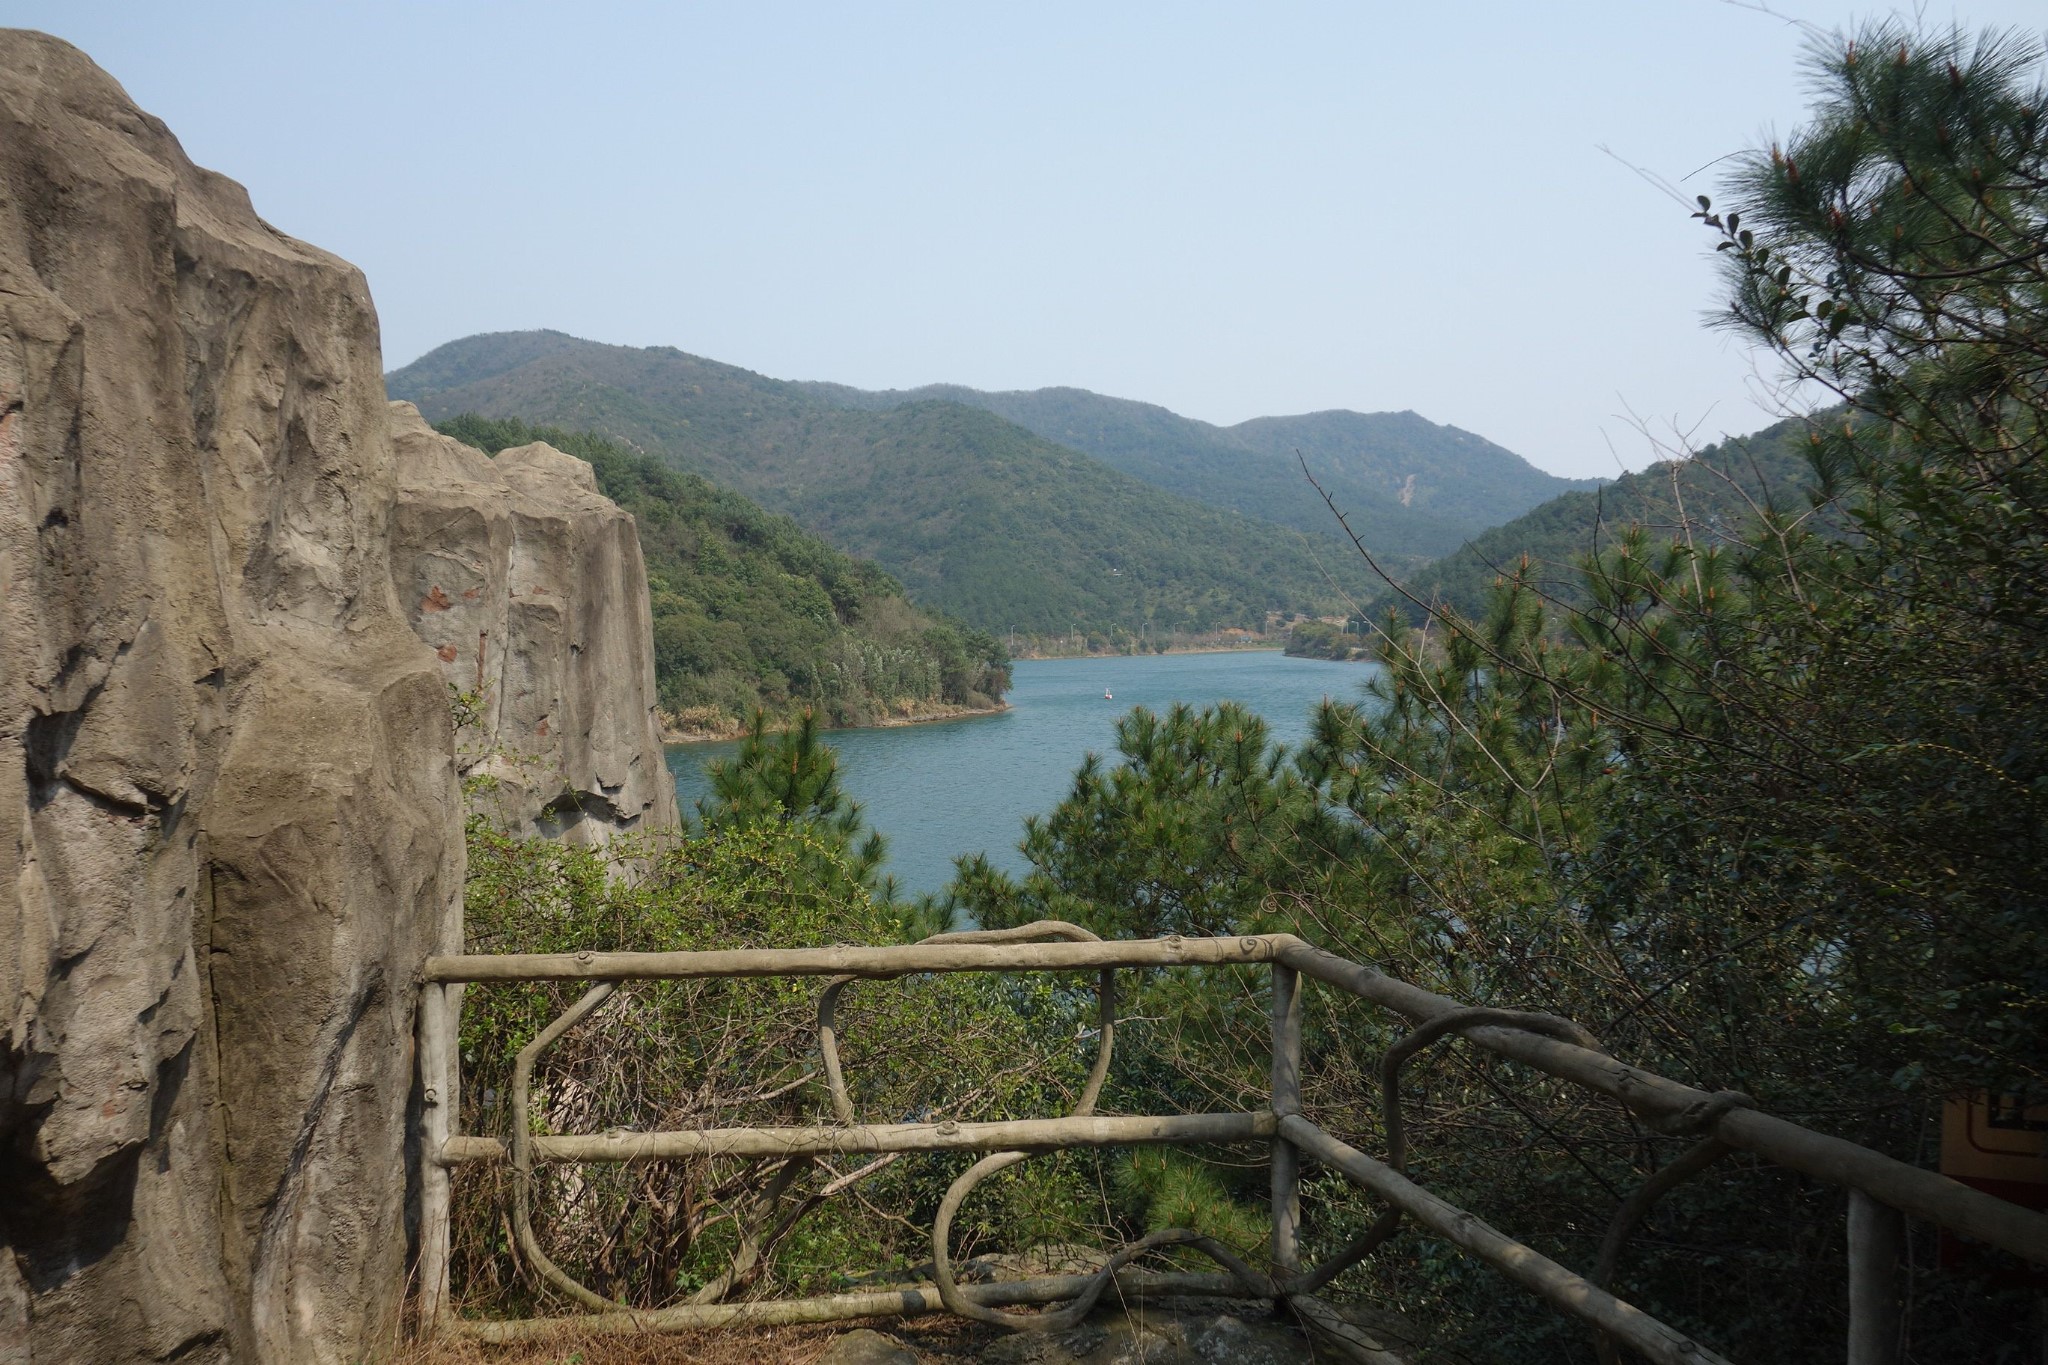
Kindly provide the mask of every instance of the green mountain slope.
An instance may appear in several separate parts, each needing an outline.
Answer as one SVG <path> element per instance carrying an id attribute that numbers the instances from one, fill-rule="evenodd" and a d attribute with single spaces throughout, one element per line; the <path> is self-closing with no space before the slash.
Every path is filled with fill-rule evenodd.
<path id="1" fill-rule="evenodd" d="M 1574 602 L 1582 595 L 1575 566 L 1623 527 L 1638 525 L 1667 539 L 1681 535 L 1686 524 L 1701 543 L 1723 542 L 1733 536 L 1759 507 L 1795 513 L 1807 509 L 1812 478 L 1806 457 L 1806 422 L 1790 419 L 1746 437 L 1728 439 L 1681 460 L 1661 462 L 1619 478 L 1594 491 L 1571 491 L 1478 536 L 1457 552 L 1401 579 L 1411 595 L 1425 602 L 1448 604 L 1467 614 L 1477 614 L 1495 577 L 1527 556 L 1535 570 L 1534 579 L 1547 591 Z M 1374 613 L 1393 607 L 1416 619 L 1421 609 L 1390 589 L 1381 589 L 1372 605 Z"/>
<path id="2" fill-rule="evenodd" d="M 1227 429 L 1239 441 L 1293 468 L 1297 451 L 1317 479 L 1344 503 L 1340 490 L 1356 487 L 1363 493 L 1376 491 L 1418 516 L 1431 516 L 1461 528 L 1460 541 L 1572 490 L 1599 488 L 1601 479 L 1565 479 L 1540 470 L 1505 448 L 1458 428 L 1433 423 L 1410 411 L 1366 414 L 1337 410 L 1296 416 L 1257 418 Z M 1353 529 L 1364 533 L 1354 516 Z"/>
<path id="3" fill-rule="evenodd" d="M 635 516 L 650 586 L 659 697 L 673 724 L 686 730 L 717 732 L 734 730 L 758 705 L 780 720 L 811 707 L 830 725 L 850 725 L 996 706 L 1009 683 L 1008 658 L 999 640 L 912 606 L 883 569 L 834 549 L 786 517 L 771 515 L 744 498 L 598 436 L 472 414 L 439 423 L 439 430 L 489 453 L 540 439 L 591 462 L 603 492 Z"/>
<path id="4" fill-rule="evenodd" d="M 830 384 L 808 384 L 805 389 L 838 405 L 872 410 L 937 399 L 983 408 L 1060 444 L 1085 452 L 1134 477 L 1201 502 L 1321 535 L 1342 536 L 1322 497 L 1303 475 L 1298 453 L 1373 551 L 1407 563 L 1449 554 L 1474 535 L 1572 488 L 1597 486 L 1597 480 L 1567 480 L 1545 473 L 1498 445 L 1456 428 L 1431 423 L 1411 412 L 1364 414 L 1342 411 L 1254 420 L 1227 428 L 1180 416 L 1162 407 L 1066 387 L 993 393 L 944 384 L 903 391 L 871 392 Z"/>
<path id="5" fill-rule="evenodd" d="M 551 332 L 468 337 L 386 377 L 391 394 L 416 402 L 431 421 L 472 412 L 601 433 L 794 517 L 842 550 L 873 558 L 900 578 L 915 600 L 990 631 L 1044 637 L 1079 633 L 1134 643 L 1230 628 L 1262 629 L 1268 614 L 1340 610 L 1370 583 L 1359 565 L 1296 532 L 1178 497 L 981 409 L 939 400 L 861 409 L 829 401 L 808 389 L 664 348 L 644 350 L 595 344 Z"/>

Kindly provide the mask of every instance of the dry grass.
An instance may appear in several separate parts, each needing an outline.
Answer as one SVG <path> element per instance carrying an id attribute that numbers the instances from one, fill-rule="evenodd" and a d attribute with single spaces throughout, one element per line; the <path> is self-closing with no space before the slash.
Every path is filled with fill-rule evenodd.
<path id="1" fill-rule="evenodd" d="M 741 1327 L 666 1335 L 561 1337 L 549 1342 L 508 1346 L 489 1346 L 469 1340 L 451 1340 L 405 1346 L 388 1365 L 812 1365 L 838 1335 L 866 1325 L 901 1340 L 923 1360 L 971 1359 L 975 1345 L 986 1343 L 989 1333 L 944 1315 L 917 1319 L 892 1319 L 791 1327 Z"/>

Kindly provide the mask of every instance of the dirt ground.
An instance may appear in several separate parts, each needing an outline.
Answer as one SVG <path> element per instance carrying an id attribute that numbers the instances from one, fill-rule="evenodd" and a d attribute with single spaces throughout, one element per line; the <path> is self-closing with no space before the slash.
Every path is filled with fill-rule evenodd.
<path id="1" fill-rule="evenodd" d="M 659 1336 L 563 1338 L 543 1344 L 487 1346 L 471 1341 L 448 1341 L 409 1347 L 392 1365 L 812 1365 L 835 1338 L 860 1326 L 873 1327 L 901 1340 L 926 1361 L 972 1360 L 978 1348 L 999 1335 L 945 1316 L 916 1319 L 897 1318 L 796 1327 L 729 1328 Z"/>

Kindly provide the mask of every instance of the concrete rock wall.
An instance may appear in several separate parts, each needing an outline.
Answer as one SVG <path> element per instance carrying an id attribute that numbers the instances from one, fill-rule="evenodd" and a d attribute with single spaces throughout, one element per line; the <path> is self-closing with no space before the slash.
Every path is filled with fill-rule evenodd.
<path id="1" fill-rule="evenodd" d="M 458 760 L 467 774 L 489 779 L 475 799 L 501 826 L 516 832 L 597 844 L 630 830 L 671 826 L 677 821 L 675 787 L 663 761 L 650 624 L 649 590 L 633 518 L 599 493 L 590 465 L 542 443 L 506 450 L 494 458 L 432 430 L 410 403 L 390 404 L 399 486 L 393 525 L 393 575 L 414 630 L 435 649 L 447 682 L 475 696 L 477 721 L 463 728 Z"/>
<path id="2" fill-rule="evenodd" d="M 443 669 L 414 634 L 392 586 L 390 515 L 396 487 L 375 316 L 356 270 L 263 224 L 238 185 L 191 165 L 169 132 L 72 47 L 37 34 L 0 30 L 0 1362 L 353 1361 L 395 1333 L 405 1269 L 405 1116 L 411 1086 L 412 978 L 421 956 L 459 937 L 462 817 Z"/>

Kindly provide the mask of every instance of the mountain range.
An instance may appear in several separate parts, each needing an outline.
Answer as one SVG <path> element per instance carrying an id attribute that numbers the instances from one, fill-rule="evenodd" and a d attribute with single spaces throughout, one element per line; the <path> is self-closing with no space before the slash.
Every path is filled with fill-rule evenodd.
<path id="1" fill-rule="evenodd" d="M 1255 419 L 1226 428 L 1186 417 L 1156 405 L 1066 387 L 992 393 L 948 384 L 879 393 L 817 382 L 802 387 L 841 406 L 882 409 L 912 402 L 949 401 L 990 411 L 1047 439 L 1096 457 L 1115 469 L 1200 502 L 1315 534 L 1342 536 L 1322 493 L 1326 492 L 1374 552 L 1408 562 L 1447 555 L 1473 536 L 1563 492 L 1598 487 L 1599 480 L 1569 480 L 1541 471 L 1507 449 L 1455 427 L 1435 424 L 1410 411 L 1368 414 L 1342 410 Z"/>
<path id="2" fill-rule="evenodd" d="M 948 386 L 880 394 L 828 384 L 781 381 L 665 347 L 629 349 L 544 331 L 480 335 L 447 344 L 386 377 L 391 396 L 413 400 L 432 421 L 473 413 L 602 434 L 795 518 L 844 550 L 872 558 L 898 577 L 915 598 L 986 630 L 1040 637 L 1080 632 L 1125 645 L 1229 627 L 1261 629 L 1271 616 L 1350 611 L 1376 587 L 1302 469 L 1304 462 L 1363 539 L 1394 568 L 1411 572 L 1489 526 L 1574 487 L 1482 438 L 1408 414 L 1321 413 L 1216 427 L 1149 405 L 1068 388 L 997 394 Z"/>

